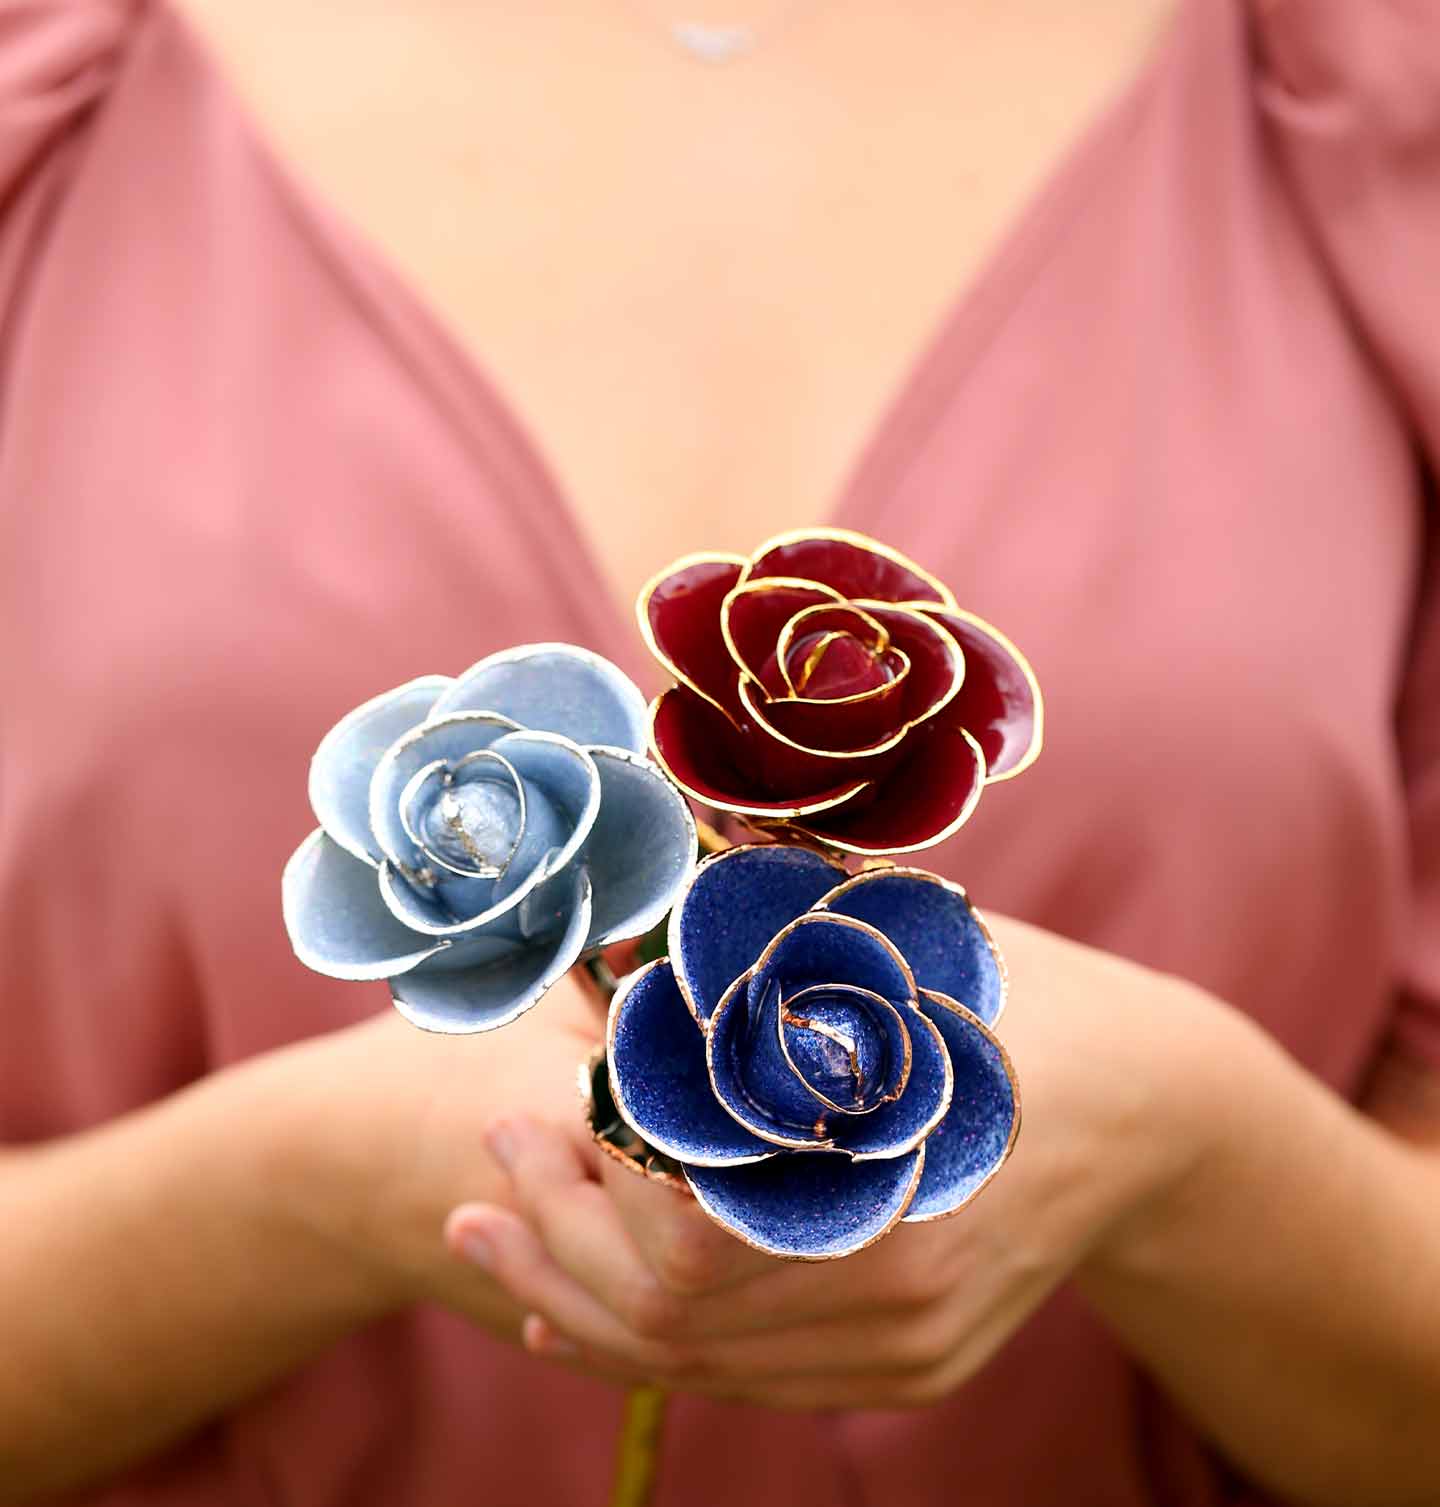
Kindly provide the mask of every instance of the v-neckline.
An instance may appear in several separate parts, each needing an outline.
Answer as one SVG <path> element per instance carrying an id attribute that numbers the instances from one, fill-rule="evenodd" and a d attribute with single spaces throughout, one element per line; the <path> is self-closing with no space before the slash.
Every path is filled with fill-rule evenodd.
<path id="1" fill-rule="evenodd" d="M 289 217 L 313 250 L 435 399 L 461 440 L 505 495 L 534 510 L 535 527 L 600 637 L 623 662 L 635 659 L 627 606 L 594 585 L 609 579 L 556 467 L 480 351 L 472 349 L 422 290 L 412 285 L 383 247 L 359 229 L 290 163 L 233 83 L 222 61 L 177 5 L 162 2 L 163 11 L 221 92 L 243 138 L 273 185 Z M 1123 141 L 1162 74 L 1190 0 L 1177 0 L 1143 49 L 1138 67 L 1090 115 L 1040 176 L 1037 187 L 1010 218 L 940 316 L 882 405 L 816 527 L 873 531 L 902 469 L 944 401 L 975 366 L 982 348 L 997 334 L 1022 291 L 1092 187 L 1111 148 Z"/>

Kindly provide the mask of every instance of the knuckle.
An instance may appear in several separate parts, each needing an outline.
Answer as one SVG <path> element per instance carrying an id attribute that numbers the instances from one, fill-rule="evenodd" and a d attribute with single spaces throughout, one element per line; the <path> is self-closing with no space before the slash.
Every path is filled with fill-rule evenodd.
<path id="1" fill-rule="evenodd" d="M 933 1315 L 927 1314 L 915 1320 L 894 1327 L 890 1342 L 891 1353 L 897 1365 L 907 1373 L 920 1374 L 937 1365 L 944 1357 L 946 1348 L 940 1328 Z"/>
<path id="2" fill-rule="evenodd" d="M 664 1339 L 678 1328 L 683 1307 L 673 1294 L 657 1283 L 645 1281 L 633 1283 L 624 1294 L 621 1305 L 621 1317 L 632 1331 L 644 1338 Z"/>
<path id="3" fill-rule="evenodd" d="M 937 1364 L 914 1371 L 900 1380 L 896 1388 L 896 1402 L 900 1407 L 908 1409 L 921 1409 L 935 1406 L 944 1400 L 949 1390 L 943 1369 Z"/>
<path id="4" fill-rule="evenodd" d="M 655 1272 L 660 1282 L 672 1295 L 697 1296 L 709 1290 L 721 1276 L 720 1263 L 708 1232 L 681 1225 L 670 1230 L 654 1257 Z"/>

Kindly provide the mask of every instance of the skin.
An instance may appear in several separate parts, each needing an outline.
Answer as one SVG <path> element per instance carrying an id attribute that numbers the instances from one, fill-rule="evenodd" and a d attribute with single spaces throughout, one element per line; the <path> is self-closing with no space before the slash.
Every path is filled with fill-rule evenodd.
<path id="1" fill-rule="evenodd" d="M 794 1408 L 921 1405 L 958 1387 L 1056 1283 L 1069 1276 L 1220 1447 L 1299 1502 L 1432 1501 L 1440 1464 L 1420 1422 L 1440 1405 L 1440 1334 L 1420 1284 L 1440 1266 L 1436 1077 L 1407 1062 L 1383 1065 L 1365 1115 L 1336 1102 L 1222 1003 L 1178 982 L 1001 918 L 995 925 L 1017 981 L 1004 1029 L 1026 1089 L 1026 1127 L 1007 1171 L 962 1218 L 896 1233 L 850 1261 L 803 1269 L 762 1259 L 721 1234 L 680 1197 L 619 1172 L 582 1137 L 573 1068 L 601 1033 L 596 1006 L 568 982 L 521 1024 L 480 1040 L 428 1039 L 392 1015 L 241 1063 L 163 1102 L 87 1133 L 0 1155 L 0 1501 L 28 1501 L 150 1455 L 376 1317 L 432 1300 L 564 1364 Z M 775 529 L 823 519 L 862 442 L 941 315 L 1096 107 L 1126 81 L 1169 4 L 1153 0 L 814 5 L 737 72 L 697 70 L 609 0 L 531 7 L 453 0 L 191 0 L 189 9 L 278 150 L 396 266 L 501 384 L 562 482 L 583 537 L 620 603 L 661 562 L 695 547 L 744 549 Z M 723 19 L 765 18 L 737 0 Z"/>
<path id="2" fill-rule="evenodd" d="M 1440 1157 L 1434 1078 L 1394 1063 L 1382 1080 L 1392 1126 L 1387 1132 L 1312 1080 L 1245 1018 L 1197 988 L 1004 917 L 994 923 L 1015 987 L 1001 1028 L 1024 1089 L 1024 1125 L 1011 1161 L 957 1218 L 905 1226 L 851 1259 L 816 1265 L 780 1262 L 750 1250 L 710 1223 L 690 1199 L 606 1161 L 599 1181 L 556 1137 L 521 1117 L 497 1124 L 489 1145 L 510 1171 L 517 1212 L 465 1205 L 449 1221 L 452 1248 L 496 1276 L 529 1314 L 522 1332 L 531 1351 L 618 1381 L 658 1380 L 673 1389 L 791 1409 L 923 1407 L 945 1398 L 983 1365 L 1059 1282 L 1072 1278 L 1125 1345 L 1163 1382 L 1201 1431 L 1238 1465 L 1287 1499 L 1323 1507 L 1434 1503 L 1440 1476 L 1440 1316 L 1433 1290 L 1440 1259 Z"/>

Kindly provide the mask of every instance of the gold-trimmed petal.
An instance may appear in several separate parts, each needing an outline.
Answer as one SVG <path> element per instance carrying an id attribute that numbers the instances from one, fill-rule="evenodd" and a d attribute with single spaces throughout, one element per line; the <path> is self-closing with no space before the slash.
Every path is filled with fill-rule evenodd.
<path id="1" fill-rule="evenodd" d="M 698 551 L 679 557 L 647 580 L 638 592 L 635 603 L 635 613 L 639 630 L 649 652 L 678 683 L 687 687 L 733 721 L 730 711 L 695 682 L 660 645 L 651 620 L 651 601 L 657 590 L 670 578 L 692 567 L 708 565 L 734 565 L 742 571 L 748 562 L 745 556 L 722 551 Z"/>
<path id="2" fill-rule="evenodd" d="M 735 1239 L 761 1253 L 779 1260 L 809 1263 L 846 1258 L 870 1247 L 892 1232 L 902 1220 L 912 1203 L 921 1183 L 925 1161 L 925 1148 L 923 1144 L 912 1153 L 915 1163 L 909 1183 L 902 1191 L 895 1212 L 882 1227 L 865 1238 L 839 1250 L 813 1254 L 801 1253 L 756 1241 L 745 1232 L 725 1220 L 707 1199 L 706 1192 L 687 1175 L 690 1190 L 702 1212 Z M 843 1155 L 831 1152 L 819 1154 Z"/>
<path id="3" fill-rule="evenodd" d="M 895 1004 L 874 991 L 856 985 L 814 984 L 785 999 L 782 995 L 776 1015 L 777 1036 L 783 1060 L 808 1092 L 828 1108 L 840 1114 L 854 1116 L 871 1113 L 881 1105 L 898 1099 L 907 1085 L 912 1067 L 913 1050 L 906 1021 Z M 787 1014 L 792 1003 L 811 991 L 844 988 L 867 996 L 870 1001 L 891 1012 L 900 1023 L 904 1049 L 900 1073 L 894 1088 L 864 1110 L 849 1109 L 836 1103 L 811 1084 L 794 1061 L 785 1034 L 785 1026 L 802 1024 L 799 1020 Z M 804 1022 L 804 1028 L 838 1042 L 831 1029 L 813 1021 Z"/>
<path id="4" fill-rule="evenodd" d="M 889 1147 L 880 1151 L 850 1153 L 853 1161 L 879 1160 L 909 1153 L 925 1143 L 947 1114 L 953 1101 L 954 1089 L 954 1068 L 947 1046 L 939 1029 L 918 1007 L 906 1005 L 912 1015 L 933 1035 L 944 1066 L 945 1088 L 929 1118 L 899 1147 Z M 907 1029 L 913 1029 L 911 1023 L 907 1021 Z"/>
<path id="5" fill-rule="evenodd" d="M 960 812 L 939 831 L 923 840 L 899 845 L 878 842 L 865 844 L 826 831 L 814 825 L 791 818 L 781 818 L 796 831 L 804 834 L 815 842 L 836 850 L 870 857 L 922 851 L 939 844 L 955 834 L 972 815 L 984 788 L 985 759 L 978 742 L 964 728 L 952 729 L 961 736 L 970 748 L 980 774 Z"/>
<path id="6" fill-rule="evenodd" d="M 923 990 L 921 995 L 935 1007 L 948 1010 L 964 1019 L 984 1036 L 996 1051 L 1010 1089 L 1013 1109 L 1008 1137 L 999 1157 L 994 1165 L 954 1207 L 934 1214 L 904 1215 L 905 1223 L 933 1223 L 952 1217 L 968 1206 L 993 1180 L 1010 1156 L 1019 1134 L 1022 1117 L 1022 1100 L 1019 1080 L 1008 1052 L 996 1033 L 961 1003 L 937 991 Z"/>
<path id="7" fill-rule="evenodd" d="M 898 878 L 928 883 L 953 895 L 961 902 L 983 939 L 994 963 L 999 980 L 998 1000 L 994 1015 L 987 1024 L 992 1028 L 1004 1013 L 1010 994 L 1010 975 L 1007 962 L 982 911 L 975 904 L 962 884 L 916 866 L 898 865 L 886 860 L 870 860 L 858 873 L 848 876 L 813 905 L 813 911 L 830 911 L 834 903 L 853 891 L 883 880 Z M 927 992 L 922 986 L 918 992 Z"/>
<path id="8" fill-rule="evenodd" d="M 787 530 L 768 539 L 753 552 L 742 573 L 741 582 L 765 577 L 757 575 L 757 567 L 767 554 L 786 546 L 814 540 L 843 543 L 879 556 L 930 586 L 936 595 L 931 604 L 951 608 L 956 604 L 953 593 L 936 577 L 899 551 L 871 537 L 853 530 L 831 526 Z"/>
<path id="9" fill-rule="evenodd" d="M 712 1094 L 727 1114 L 751 1134 L 769 1143 L 789 1150 L 804 1151 L 825 1151 L 834 1149 L 833 1138 L 803 1139 L 797 1136 L 788 1136 L 772 1126 L 763 1125 L 758 1114 L 754 1119 L 746 1119 L 727 1099 L 718 1085 L 716 1071 L 716 1031 L 728 1011 L 748 988 L 759 968 L 756 964 L 734 980 L 725 991 L 704 1028 L 707 1070 Z"/>
<path id="10" fill-rule="evenodd" d="M 944 694 L 928 708 L 912 718 L 909 725 L 916 726 L 932 718 L 952 702 L 964 685 L 967 672 L 967 661 L 963 647 L 944 625 L 911 604 L 882 602 L 868 598 L 855 604 L 871 613 L 896 614 L 910 621 L 923 623 L 929 630 L 938 630 L 943 647 L 950 656 L 953 674 L 951 684 Z"/>
<path id="11" fill-rule="evenodd" d="M 758 730 L 775 741 L 802 754 L 818 758 L 842 761 L 869 758 L 889 752 L 898 746 L 914 724 L 906 723 L 878 743 L 851 750 L 828 750 L 807 746 L 791 738 L 776 727 L 756 699 L 755 682 L 742 678 L 739 684 L 739 697 L 745 713 Z M 793 704 L 789 698 L 782 698 L 769 703 L 778 707 Z"/>
<path id="12" fill-rule="evenodd" d="M 910 670 L 910 657 L 891 645 L 889 630 L 862 607 L 848 602 L 843 604 L 822 603 L 803 608 L 784 624 L 777 639 L 775 654 L 780 675 L 790 694 L 786 699 L 829 705 L 841 705 L 872 698 L 889 691 L 903 680 Z M 877 642 L 865 645 L 872 658 L 894 653 L 904 662 L 901 672 L 888 681 L 845 697 L 827 698 L 805 697 L 803 685 L 797 686 L 791 677 L 787 660 L 795 639 L 803 632 L 803 618 L 839 609 L 852 614 L 871 630 Z M 825 645 L 844 634 L 844 629 L 824 632 L 819 650 L 812 650 L 805 667 L 806 677 L 812 672 Z"/>
<path id="13" fill-rule="evenodd" d="M 767 803 L 736 799 L 715 788 L 704 790 L 679 775 L 664 753 L 657 735 L 657 723 L 667 698 L 688 693 L 682 688 L 671 688 L 651 703 L 649 725 L 649 744 L 655 761 L 671 781 L 688 796 L 701 804 L 739 816 L 781 821 L 834 809 L 853 799 L 871 783 L 868 779 L 857 779 L 804 798 L 779 800 Z"/>
<path id="14" fill-rule="evenodd" d="M 809 606 L 830 606 L 845 605 L 845 599 L 833 589 L 821 583 L 794 577 L 773 576 L 747 583 L 742 573 L 741 579 L 726 593 L 720 608 L 720 630 L 727 649 L 740 674 L 762 684 L 763 659 L 759 664 L 752 664 L 737 641 L 732 620 L 736 601 L 778 592 L 804 592 L 819 596 L 821 601 L 808 603 Z M 767 655 L 774 652 L 775 646 L 773 642 L 767 649 Z M 780 638 L 777 631 L 775 642 Z"/>
<path id="15" fill-rule="evenodd" d="M 995 773 L 987 773 L 987 783 L 999 783 L 1012 779 L 1029 768 L 1038 758 L 1043 746 L 1044 728 L 1044 709 L 1043 696 L 1035 673 L 1027 658 L 1007 635 L 979 615 L 958 606 L 938 609 L 938 603 L 916 603 L 917 610 L 928 613 L 928 609 L 941 610 L 960 619 L 995 642 L 1014 663 L 1028 686 L 1033 710 L 1033 723 L 1029 743 L 1017 761 Z"/>

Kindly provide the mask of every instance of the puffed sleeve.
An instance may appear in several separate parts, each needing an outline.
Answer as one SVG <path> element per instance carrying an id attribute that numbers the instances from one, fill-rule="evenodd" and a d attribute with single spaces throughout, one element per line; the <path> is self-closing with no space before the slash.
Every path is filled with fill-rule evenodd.
<path id="1" fill-rule="evenodd" d="M 6 309 L 41 232 L 62 172 L 75 125 L 100 101 L 114 73 L 123 41 L 135 14 L 137 0 L 0 0 L 0 315 Z"/>
<path id="2" fill-rule="evenodd" d="M 1399 755 L 1405 782 L 1411 837 L 1412 904 L 1397 966 L 1396 1044 L 1440 1066 L 1440 507 L 1435 479 L 1440 475 L 1440 3 L 1431 0 L 1253 0 L 1260 114 L 1321 256 L 1333 274 L 1336 288 L 1416 434 L 1421 493 L 1427 502 L 1428 558 L 1421 577 L 1409 657 L 1398 705 Z"/>

